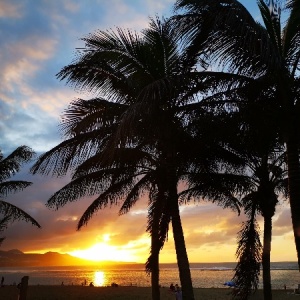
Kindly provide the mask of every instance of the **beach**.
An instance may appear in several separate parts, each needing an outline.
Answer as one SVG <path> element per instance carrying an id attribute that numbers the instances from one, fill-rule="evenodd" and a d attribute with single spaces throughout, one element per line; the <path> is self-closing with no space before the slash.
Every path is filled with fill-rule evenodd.
<path id="1" fill-rule="evenodd" d="M 28 286 L 27 295 L 27 300 L 98 300 L 102 299 L 111 300 L 151 300 L 151 287 L 126 287 L 122 286 L 116 287 L 99 287 L 77 286 Z M 231 300 L 230 288 L 195 288 L 194 291 L 196 300 Z M 16 286 L 6 286 L 0 289 L 0 300 L 17 300 L 19 291 Z M 295 295 L 292 290 L 273 290 L 273 300 L 277 300 L 300 299 L 300 295 Z M 161 288 L 161 300 L 174 300 L 175 298 L 174 294 L 167 288 Z M 263 300 L 262 290 L 259 290 L 249 299 L 254 300 Z"/>

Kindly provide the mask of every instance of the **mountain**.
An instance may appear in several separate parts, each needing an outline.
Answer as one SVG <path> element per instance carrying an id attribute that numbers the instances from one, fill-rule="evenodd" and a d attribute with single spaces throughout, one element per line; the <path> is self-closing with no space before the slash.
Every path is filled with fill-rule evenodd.
<path id="1" fill-rule="evenodd" d="M 69 266 L 92 265 L 93 262 L 86 260 L 74 257 L 68 254 L 62 254 L 55 252 L 49 252 L 42 254 L 31 253 L 26 253 L 26 254 L 21 251 L 17 249 L 12 249 L 14 250 L 2 251 L 0 249 L 0 267 L 12 267 L 47 266 Z"/>

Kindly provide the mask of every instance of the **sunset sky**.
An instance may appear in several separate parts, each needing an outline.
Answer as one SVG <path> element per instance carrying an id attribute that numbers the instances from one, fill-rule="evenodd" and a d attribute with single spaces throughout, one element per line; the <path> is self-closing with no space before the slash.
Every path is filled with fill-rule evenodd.
<path id="1" fill-rule="evenodd" d="M 79 39 L 99 29 L 104 30 L 117 27 L 128 28 L 139 31 L 147 26 L 150 16 L 170 16 L 174 0 L 8 0 L 0 0 L 0 146 L 5 156 L 20 145 L 28 145 L 40 154 L 52 148 L 61 141 L 58 125 L 63 111 L 71 101 L 84 95 L 78 94 L 63 82 L 57 80 L 55 75 L 74 58 L 74 48 L 85 46 Z M 54 212 L 45 207 L 45 203 L 52 194 L 68 182 L 69 178 L 57 178 L 28 175 L 28 166 L 15 178 L 32 181 L 33 185 L 20 193 L 9 196 L 6 200 L 22 208 L 36 219 L 41 225 L 43 229 L 37 229 L 23 222 L 15 223 L 4 233 L 6 239 L 1 247 L 1 250 L 18 249 L 24 252 L 41 252 L 54 251 L 102 260 L 115 260 L 134 261 L 144 263 L 149 253 L 150 241 L 149 236 L 145 232 L 147 219 L 147 199 L 141 199 L 130 213 L 118 217 L 118 206 L 100 211 L 81 231 L 76 231 L 76 225 L 79 218 L 93 199 L 82 199 Z M 235 261 L 236 235 L 244 218 L 207 202 L 202 202 L 180 207 L 187 249 L 190 262 L 212 262 Z M 296 261 L 296 255 L 291 226 L 290 210 L 288 204 L 283 202 L 278 207 L 274 219 L 271 260 L 276 261 Z M 161 253 L 161 262 L 176 262 L 172 232 L 170 231 L 169 239 Z M 256 1 L 250 0 L 242 1 L 256 19 L 260 21 Z"/>

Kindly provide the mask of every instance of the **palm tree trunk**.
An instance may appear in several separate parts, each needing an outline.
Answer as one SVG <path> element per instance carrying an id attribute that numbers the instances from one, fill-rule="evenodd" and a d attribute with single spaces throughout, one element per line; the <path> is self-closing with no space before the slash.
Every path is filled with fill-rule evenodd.
<path id="1" fill-rule="evenodd" d="M 182 290 L 182 300 L 195 300 L 190 269 L 183 231 L 181 221 L 179 209 L 178 199 L 177 182 L 176 170 L 174 170 L 173 165 L 174 160 L 176 160 L 176 156 L 171 150 L 167 149 L 166 152 L 167 154 L 165 176 L 165 181 L 167 200 L 168 205 L 169 203 L 170 210 L 174 241 L 175 245 L 177 261 L 179 272 L 180 281 Z"/>
<path id="2" fill-rule="evenodd" d="M 184 238 L 179 212 L 177 216 L 173 215 L 172 217 L 172 221 L 173 233 L 176 251 L 178 268 L 179 268 L 179 274 L 182 290 L 183 300 L 195 300 L 194 295 L 191 276 L 188 257 L 187 255 Z"/>
<path id="3" fill-rule="evenodd" d="M 272 217 L 266 216 L 264 216 L 264 228 L 263 249 L 262 257 L 263 277 L 263 286 L 264 300 L 272 300 L 271 280 L 270 263 L 271 244 L 272 226 Z"/>
<path id="4" fill-rule="evenodd" d="M 294 99 L 291 93 L 292 89 L 289 83 L 289 78 L 282 72 L 279 77 L 279 90 L 281 94 L 283 110 L 284 125 L 283 129 L 285 141 L 287 157 L 288 175 L 288 181 L 289 195 L 291 214 L 292 223 L 296 248 L 298 264 L 298 268 L 300 272 L 300 171 L 298 135 L 299 135 L 299 129 L 296 121 L 298 117 L 293 105 Z"/>
<path id="5" fill-rule="evenodd" d="M 288 173 L 289 181 L 289 188 L 290 202 L 291 214 L 293 229 L 296 248 L 298 261 L 298 267 L 300 272 L 300 174 L 299 153 L 298 146 L 295 138 L 290 137 L 286 144 L 287 148 Z"/>
<path id="6" fill-rule="evenodd" d="M 174 203 L 172 203 L 172 223 L 173 233 L 176 251 L 177 261 L 179 272 L 180 281 L 181 283 L 183 300 L 195 300 L 190 269 L 188 257 L 186 249 L 183 231 L 181 221 L 179 210 L 177 194 L 176 190 L 176 197 L 172 197 L 171 199 L 174 199 Z M 176 198 L 176 203 L 175 201 Z"/>
<path id="7" fill-rule="evenodd" d="M 158 213 L 161 211 L 157 209 L 154 214 L 154 219 L 151 236 L 151 278 L 152 296 L 152 300 L 160 300 L 160 295 L 159 276 L 159 256 L 160 250 L 159 229 L 159 217 Z"/>
<path id="8" fill-rule="evenodd" d="M 152 261 L 151 279 L 152 295 L 152 300 L 160 300 L 160 295 L 159 276 L 159 242 L 157 236 L 157 234 L 152 232 L 151 238 L 152 242 L 152 253 L 151 257 Z"/>

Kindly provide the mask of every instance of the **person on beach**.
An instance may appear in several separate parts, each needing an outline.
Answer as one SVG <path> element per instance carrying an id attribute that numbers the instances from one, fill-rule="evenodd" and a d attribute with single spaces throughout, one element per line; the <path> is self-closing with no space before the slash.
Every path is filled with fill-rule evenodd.
<path id="1" fill-rule="evenodd" d="M 1 287 L 4 287 L 4 277 L 2 275 L 1 282 Z"/>
<path id="2" fill-rule="evenodd" d="M 170 291 L 175 292 L 175 287 L 173 283 L 172 282 L 169 288 L 170 288 Z"/>
<path id="3" fill-rule="evenodd" d="M 176 299 L 177 300 L 182 300 L 182 291 L 180 287 L 176 284 L 175 288 L 176 287 L 175 293 Z"/>

